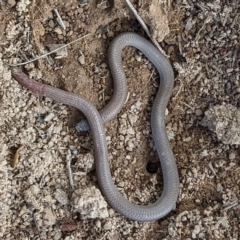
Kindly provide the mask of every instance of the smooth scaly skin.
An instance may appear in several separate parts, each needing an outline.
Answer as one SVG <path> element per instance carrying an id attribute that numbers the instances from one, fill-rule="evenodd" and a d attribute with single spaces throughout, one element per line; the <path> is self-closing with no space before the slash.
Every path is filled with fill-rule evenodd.
<path id="1" fill-rule="evenodd" d="M 174 79 L 173 71 L 171 66 L 168 61 L 150 42 L 136 34 L 132 33 L 123 33 L 114 39 L 110 46 L 108 55 L 110 67 L 114 82 L 114 93 L 112 99 L 105 108 L 98 112 L 96 108 L 87 100 L 82 96 L 71 93 L 43 84 L 41 84 L 30 78 L 18 69 L 12 69 L 12 76 L 21 84 L 39 95 L 48 97 L 56 101 L 78 108 L 86 117 L 89 123 L 93 136 L 95 157 L 98 182 L 102 192 L 108 202 L 116 211 L 130 219 L 140 221 L 151 221 L 159 219 L 165 216 L 172 210 L 176 203 L 179 191 L 179 178 L 176 163 L 167 137 L 164 120 L 166 107 L 172 91 Z M 151 120 L 151 124 L 154 141 L 161 164 L 164 182 L 164 188 L 161 196 L 154 204 L 150 204 L 146 206 L 138 205 L 130 202 L 121 195 L 115 186 L 111 177 L 105 133 L 103 124 L 115 117 L 122 107 L 126 99 L 127 89 L 125 76 L 122 65 L 121 56 L 122 49 L 129 45 L 138 48 L 157 68 L 160 75 L 160 86 L 152 108 Z"/>

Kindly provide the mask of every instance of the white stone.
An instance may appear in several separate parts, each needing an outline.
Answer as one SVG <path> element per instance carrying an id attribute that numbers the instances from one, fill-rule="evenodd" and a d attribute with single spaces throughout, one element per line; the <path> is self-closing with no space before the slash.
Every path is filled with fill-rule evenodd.
<path id="1" fill-rule="evenodd" d="M 57 201 L 63 205 L 66 205 L 68 203 L 68 199 L 67 195 L 63 190 L 59 189 L 57 189 L 55 193 L 55 197 Z"/>
<path id="2" fill-rule="evenodd" d="M 95 186 L 91 186 L 93 187 L 87 187 L 84 189 L 79 188 L 73 192 L 72 199 L 73 205 L 77 212 L 78 211 L 81 215 L 82 219 L 93 218 L 91 219 L 100 218 L 106 218 L 109 216 L 107 208 L 107 204 L 100 192 Z"/>

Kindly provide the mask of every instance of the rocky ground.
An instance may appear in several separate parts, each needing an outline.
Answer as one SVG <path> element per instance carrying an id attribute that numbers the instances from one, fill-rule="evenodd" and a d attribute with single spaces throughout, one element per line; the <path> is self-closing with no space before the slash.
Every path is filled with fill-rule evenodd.
<path id="1" fill-rule="evenodd" d="M 155 222 L 143 223 L 128 220 L 116 212 L 106 203 L 99 190 L 95 173 L 91 139 L 91 133 L 76 133 L 74 126 L 83 117 L 76 109 L 33 95 L 11 78 L 9 65 L 26 61 L 52 50 L 55 44 L 66 44 L 87 34 L 85 38 L 70 45 L 60 53 L 54 54 L 23 66 L 22 69 L 37 80 L 85 96 L 101 109 L 112 96 L 112 83 L 107 61 L 107 51 L 110 41 L 121 32 L 134 31 L 148 38 L 123 1 L 117 0 L 70 0 L 64 3 L 54 0 L 0 0 L 0 190 L 0 239 L 112 239 L 235 239 L 239 239 L 240 219 L 239 199 L 240 195 L 240 153 L 239 149 L 240 139 L 239 103 L 240 93 L 240 45 L 239 41 L 240 23 L 240 5 L 238 0 L 170 0 L 132 1 L 138 12 L 149 26 L 153 37 L 159 41 L 170 60 L 175 72 L 175 84 L 172 97 L 169 103 L 166 119 L 166 125 L 169 138 L 176 160 L 180 176 L 180 192 L 176 207 L 168 216 Z M 138 51 L 128 46 L 123 52 L 122 57 L 129 88 L 129 98 L 118 117 L 106 125 L 107 138 L 112 176 L 118 188 L 129 200 L 141 204 L 153 202 L 160 196 L 162 188 L 161 168 L 154 148 L 149 121 L 151 106 L 159 84 L 158 74 L 150 62 Z M 65 31 L 58 22 L 55 8 L 66 26 Z M 72 170 L 74 187 L 69 180 L 69 162 Z"/>

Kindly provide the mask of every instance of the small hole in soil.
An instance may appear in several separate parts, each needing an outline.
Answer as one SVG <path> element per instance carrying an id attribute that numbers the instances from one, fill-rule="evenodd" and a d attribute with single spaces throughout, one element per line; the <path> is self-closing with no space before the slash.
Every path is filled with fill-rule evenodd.
<path id="1" fill-rule="evenodd" d="M 147 163 L 146 170 L 150 173 L 157 173 L 158 168 L 158 164 L 150 161 Z"/>

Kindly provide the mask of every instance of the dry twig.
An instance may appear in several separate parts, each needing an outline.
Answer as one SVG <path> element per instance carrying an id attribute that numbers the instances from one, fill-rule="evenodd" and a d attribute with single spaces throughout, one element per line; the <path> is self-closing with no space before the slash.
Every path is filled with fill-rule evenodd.
<path id="1" fill-rule="evenodd" d="M 165 51 L 164 51 L 156 40 L 152 38 L 151 34 L 147 26 L 143 20 L 139 15 L 134 7 L 130 1 L 131 0 L 125 0 L 129 8 L 132 12 L 144 30 L 153 43 L 158 49 L 162 54 L 166 56 L 166 55 Z"/>
<path id="2" fill-rule="evenodd" d="M 54 9 L 54 11 L 57 17 L 57 21 L 61 27 L 62 27 L 65 31 L 66 27 L 57 9 Z"/>
<path id="3" fill-rule="evenodd" d="M 62 46 L 47 53 L 37 57 L 31 60 L 24 62 L 16 64 L 9 64 L 9 66 L 13 67 L 20 66 L 30 63 L 45 57 L 53 53 L 58 51 L 59 50 L 68 46 L 86 37 L 90 35 L 92 33 L 88 33 L 90 34 L 87 34 L 73 41 Z"/>
<path id="4" fill-rule="evenodd" d="M 74 183 L 72 174 L 71 163 L 71 154 L 69 153 L 66 158 L 66 160 L 68 172 L 70 185 L 73 190 L 74 187 Z"/>

